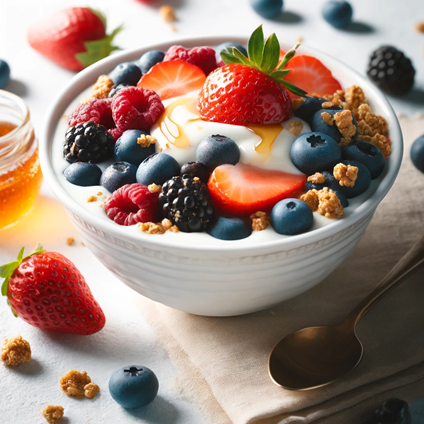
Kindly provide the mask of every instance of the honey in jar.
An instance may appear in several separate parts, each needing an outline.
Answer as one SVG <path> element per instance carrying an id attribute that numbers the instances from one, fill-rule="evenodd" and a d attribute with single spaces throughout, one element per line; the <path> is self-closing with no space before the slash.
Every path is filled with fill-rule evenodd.
<path id="1" fill-rule="evenodd" d="M 38 155 L 38 145 L 31 122 L 28 108 L 20 98 L 8 92 L 0 90 L 0 229 L 11 225 L 31 209 L 35 202 L 42 182 L 42 177 Z"/>

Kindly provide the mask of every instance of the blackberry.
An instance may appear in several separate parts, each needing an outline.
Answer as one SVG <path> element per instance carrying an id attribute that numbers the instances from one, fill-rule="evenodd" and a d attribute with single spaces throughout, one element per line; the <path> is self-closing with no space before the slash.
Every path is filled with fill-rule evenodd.
<path id="1" fill-rule="evenodd" d="M 402 95 L 408 93 L 411 89 L 414 83 L 415 70 L 410 59 L 405 57 L 404 53 L 391 46 L 382 46 L 373 52 L 368 65 L 367 74 L 370 79 L 382 90 L 389 94 L 398 95 Z"/>
<path id="2" fill-rule="evenodd" d="M 165 218 L 167 218 L 183 232 L 200 232 L 206 230 L 214 216 L 214 210 L 207 187 L 199 178 L 185 174 L 182 176 L 176 176 L 162 184 L 162 191 L 159 196 L 159 201 Z"/>
<path id="3" fill-rule="evenodd" d="M 68 162 L 73 163 L 77 161 L 84 162 L 98 163 L 110 158 L 113 154 L 114 148 L 114 140 L 112 136 L 103 125 L 99 125 L 92 121 L 78 124 L 69 128 L 66 133 L 63 148 L 64 157 Z"/>

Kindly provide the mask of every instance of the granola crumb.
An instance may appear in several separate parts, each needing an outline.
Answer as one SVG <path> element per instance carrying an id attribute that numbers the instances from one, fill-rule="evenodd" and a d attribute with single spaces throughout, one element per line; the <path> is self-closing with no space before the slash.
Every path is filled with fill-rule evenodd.
<path id="1" fill-rule="evenodd" d="M 351 138 L 345 139 L 347 138 L 342 137 L 340 140 L 340 142 L 338 144 L 341 149 L 350 145 L 353 143 L 353 139 Z"/>
<path id="2" fill-rule="evenodd" d="M 103 194 L 103 193 L 99 191 L 97 194 L 97 196 L 102 196 Z"/>
<path id="3" fill-rule="evenodd" d="M 175 225 L 174 225 L 170 227 L 168 231 L 172 232 L 177 233 L 179 232 L 179 228 Z"/>
<path id="4" fill-rule="evenodd" d="M 89 203 L 96 202 L 97 200 L 97 196 L 91 195 L 93 196 L 90 196 L 86 198 L 86 202 Z"/>
<path id="5" fill-rule="evenodd" d="M 142 134 L 137 140 L 137 145 L 138 143 L 141 147 L 146 148 L 150 146 L 151 144 L 155 144 L 157 140 L 156 138 L 150 135 L 148 135 Z"/>
<path id="6" fill-rule="evenodd" d="M 324 109 L 329 109 L 335 106 L 335 104 L 333 102 L 327 101 L 323 103 L 322 103 L 321 107 Z"/>
<path id="7" fill-rule="evenodd" d="M 201 179 L 200 178 L 196 176 L 196 177 L 193 178 L 194 183 L 195 182 L 197 182 Z"/>
<path id="8" fill-rule="evenodd" d="M 177 32 L 177 29 L 175 25 L 171 25 L 170 29 L 171 29 L 172 32 Z"/>
<path id="9" fill-rule="evenodd" d="M 334 122 L 333 117 L 327 112 L 322 112 L 321 115 L 322 120 L 328 125 L 331 126 L 333 126 Z"/>
<path id="10" fill-rule="evenodd" d="M 291 133 L 297 137 L 300 135 L 303 129 L 303 123 L 299 121 L 294 120 L 290 122 L 290 133 Z"/>
<path id="11" fill-rule="evenodd" d="M 253 213 L 250 217 L 252 221 L 252 230 L 255 231 L 260 231 L 264 230 L 269 226 L 270 222 L 270 217 L 268 213 L 260 211 L 256 211 L 258 212 Z"/>
<path id="12" fill-rule="evenodd" d="M 301 98 L 294 99 L 292 102 L 292 109 L 295 110 L 296 110 L 300 107 L 304 100 L 305 99 L 301 97 Z"/>
<path id="13" fill-rule="evenodd" d="M 418 32 L 424 33 L 424 22 L 420 21 L 422 22 L 418 22 L 415 26 L 415 30 Z"/>
<path id="14" fill-rule="evenodd" d="M 49 424 L 56 424 L 58 420 L 60 420 L 64 415 L 64 409 L 62 406 L 56 405 L 49 405 L 43 410 L 42 414 Z"/>
<path id="15" fill-rule="evenodd" d="M 67 238 L 67 242 L 66 240 L 68 246 L 70 246 L 74 244 L 75 240 L 73 237 L 71 237 Z"/>
<path id="16" fill-rule="evenodd" d="M 272 310 L 270 311 L 269 312 L 270 317 L 271 316 L 275 316 L 275 312 Z"/>
<path id="17" fill-rule="evenodd" d="M 302 195 L 301 194 L 300 200 L 304 201 L 310 209 L 314 212 L 318 210 L 319 202 L 318 191 L 314 189 L 313 190 L 309 190 L 309 191 Z"/>
<path id="18" fill-rule="evenodd" d="M 86 398 L 92 399 L 98 392 L 99 394 L 100 389 L 98 385 L 94 383 L 90 383 L 84 386 L 84 394 Z"/>
<path id="19" fill-rule="evenodd" d="M 317 210 L 319 214 L 331 219 L 336 218 L 341 218 L 344 214 L 344 210 L 341 204 L 339 199 L 334 191 L 326 187 L 325 187 L 317 192 L 319 201 L 318 210 Z"/>
<path id="20" fill-rule="evenodd" d="M 308 177 L 307 180 L 309 182 L 311 182 L 315 184 L 323 184 L 325 181 L 325 176 L 322 174 L 318 172 Z"/>
<path id="21" fill-rule="evenodd" d="M 148 190 L 152 193 L 159 193 L 161 191 L 161 187 L 160 185 L 156 185 L 155 183 L 148 185 Z"/>
<path id="22" fill-rule="evenodd" d="M 172 231 L 171 229 L 173 225 L 171 221 L 165 218 L 161 222 L 157 223 L 149 222 L 143 223 L 139 223 L 137 224 L 137 228 L 141 231 L 145 233 L 155 235 L 160 234 L 160 235 L 165 233 L 166 231 L 170 230 L 173 232 L 177 232 L 173 229 Z"/>
<path id="23" fill-rule="evenodd" d="M 352 140 L 355 135 L 357 130 L 355 125 L 353 123 L 353 116 L 350 110 L 345 110 L 341 112 L 337 112 L 334 116 L 334 120 L 337 127 L 343 138 L 347 140 Z"/>
<path id="24" fill-rule="evenodd" d="M 348 165 L 342 164 L 344 163 L 339 163 L 334 167 L 333 174 L 335 178 L 339 181 L 340 186 L 353 187 L 357 178 L 358 174 L 358 168 L 354 166 Z"/>
<path id="25" fill-rule="evenodd" d="M 163 20 L 168 23 L 174 22 L 176 18 L 175 17 L 175 11 L 173 7 L 169 5 L 164 5 L 160 7 L 159 12 Z"/>
<path id="26" fill-rule="evenodd" d="M 106 75 L 100 75 L 94 85 L 92 94 L 88 98 L 84 99 L 81 103 L 86 103 L 92 100 L 97 99 L 102 99 L 107 98 L 114 84 L 112 80 Z"/>
<path id="27" fill-rule="evenodd" d="M 69 396 L 72 396 L 80 398 L 85 395 L 85 386 L 91 383 L 91 379 L 84 370 L 84 372 L 80 372 L 75 370 L 71 370 L 63 376 L 60 380 L 60 386 L 62 391 Z"/>
<path id="28" fill-rule="evenodd" d="M 1 359 L 5 365 L 14 367 L 22 363 L 27 363 L 31 361 L 31 349 L 30 344 L 19 335 L 9 339 L 5 339 L 2 349 L 1 354 Z"/>
<path id="29" fill-rule="evenodd" d="M 363 141 L 369 142 L 374 145 L 381 151 L 383 155 L 386 159 L 390 156 L 392 151 L 390 143 L 388 138 L 383 135 L 379 134 L 376 134 L 372 137 L 366 136 L 362 137 Z"/>
<path id="30" fill-rule="evenodd" d="M 299 35 L 298 35 L 296 39 L 298 43 L 302 43 L 304 41 L 304 37 L 303 37 Z"/>

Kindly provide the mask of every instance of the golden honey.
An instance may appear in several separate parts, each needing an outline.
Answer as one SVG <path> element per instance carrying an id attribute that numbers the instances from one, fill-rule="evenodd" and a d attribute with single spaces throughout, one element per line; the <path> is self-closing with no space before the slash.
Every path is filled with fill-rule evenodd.
<path id="1" fill-rule="evenodd" d="M 0 90 L 0 229 L 8 226 L 16 221 L 33 207 L 43 180 L 39 162 L 38 151 L 38 145 L 32 125 L 29 119 L 29 112 L 22 100 L 10 93 Z"/>

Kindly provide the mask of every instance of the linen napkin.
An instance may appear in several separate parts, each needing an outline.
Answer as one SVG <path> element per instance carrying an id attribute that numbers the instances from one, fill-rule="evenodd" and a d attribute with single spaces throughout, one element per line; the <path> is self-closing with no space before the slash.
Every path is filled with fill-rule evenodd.
<path id="1" fill-rule="evenodd" d="M 214 318 L 191 315 L 142 298 L 142 312 L 163 342 L 179 372 L 181 390 L 193 398 L 200 406 L 211 424 L 248 423 L 275 424 L 311 423 L 332 424 L 360 424 L 380 402 L 390 397 L 401 397 L 409 401 L 424 395 L 424 272 L 420 272 L 377 304 L 358 325 L 357 333 L 365 348 L 364 358 L 358 367 L 346 377 L 326 387 L 305 392 L 288 391 L 274 385 L 268 376 L 267 363 L 269 352 L 282 337 L 305 326 L 338 324 L 356 304 L 366 296 L 410 247 L 424 233 L 424 175 L 414 168 L 408 155 L 412 141 L 424 132 L 424 115 L 413 118 L 400 117 L 405 143 L 405 154 L 400 174 L 394 186 L 379 207 L 362 240 L 345 262 L 323 282 L 307 292 L 272 309 L 249 315 L 227 318 Z"/>

